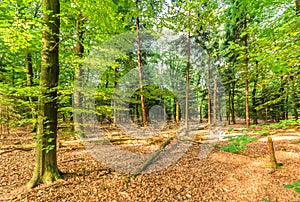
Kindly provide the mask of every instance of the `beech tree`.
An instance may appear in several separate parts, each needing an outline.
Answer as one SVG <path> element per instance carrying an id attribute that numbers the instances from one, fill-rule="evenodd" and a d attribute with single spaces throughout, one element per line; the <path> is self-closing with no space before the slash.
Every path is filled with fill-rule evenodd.
<path id="1" fill-rule="evenodd" d="M 60 178 L 60 173 L 57 164 L 56 150 L 57 132 L 57 90 L 59 71 L 59 37 L 60 19 L 59 15 L 60 11 L 60 4 L 59 0 L 42 0 L 43 14 L 43 19 L 45 24 L 42 35 L 42 61 L 40 79 L 40 95 L 38 99 L 38 122 L 36 139 L 36 155 L 35 166 L 32 178 L 27 185 L 30 189 L 40 183 L 50 183 Z"/>

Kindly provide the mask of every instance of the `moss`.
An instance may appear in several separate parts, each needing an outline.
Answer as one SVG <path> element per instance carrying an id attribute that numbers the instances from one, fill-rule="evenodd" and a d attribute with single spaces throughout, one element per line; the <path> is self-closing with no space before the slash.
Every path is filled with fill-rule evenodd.
<path id="1" fill-rule="evenodd" d="M 51 167 L 51 165 L 47 165 L 44 173 L 42 179 L 43 182 L 47 184 L 54 182 L 54 181 L 59 179 L 61 178 L 60 173 L 57 167 L 52 165 Z"/>

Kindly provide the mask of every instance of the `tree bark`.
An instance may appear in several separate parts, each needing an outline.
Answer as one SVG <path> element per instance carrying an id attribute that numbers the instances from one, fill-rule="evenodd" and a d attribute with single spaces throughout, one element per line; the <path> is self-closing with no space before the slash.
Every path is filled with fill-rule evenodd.
<path id="1" fill-rule="evenodd" d="M 228 97 L 228 108 L 227 117 L 228 125 L 230 125 L 230 121 L 231 117 L 230 116 L 232 112 L 231 107 L 231 92 L 230 85 L 229 83 Z"/>
<path id="2" fill-rule="evenodd" d="M 202 104 L 204 99 L 204 92 L 201 97 L 200 107 L 199 112 L 200 119 L 200 123 L 203 123 L 203 108 Z"/>
<path id="3" fill-rule="evenodd" d="M 83 37 L 84 32 L 82 28 L 82 27 L 84 23 L 83 17 L 80 13 L 77 17 L 76 22 L 76 40 L 75 51 L 76 55 L 80 60 L 83 59 L 84 54 Z M 76 92 L 75 90 L 74 101 L 74 110 L 78 109 L 79 110 L 83 109 L 82 108 L 83 96 L 82 90 L 78 87 Z M 76 119 L 75 117 L 76 122 L 79 126 L 80 127 L 76 128 L 78 133 L 80 137 L 84 137 L 84 132 L 83 121 L 80 113 L 75 113 Z M 75 76 L 77 80 L 82 81 L 83 71 L 82 66 L 80 61 L 76 67 L 75 70 Z"/>
<path id="4" fill-rule="evenodd" d="M 164 119 L 162 120 L 166 121 L 167 119 L 167 113 L 166 115 L 167 109 L 167 102 L 166 98 L 162 99 L 164 100 L 164 108 L 163 106 L 164 110 L 164 114 L 162 115 L 164 115 Z"/>
<path id="5" fill-rule="evenodd" d="M 208 77 L 207 88 L 208 92 L 207 96 L 208 108 L 208 125 L 212 124 L 211 123 L 211 96 L 210 92 L 211 90 L 210 85 L 211 79 L 210 64 L 210 60 L 209 58 L 208 67 Z"/>
<path id="6" fill-rule="evenodd" d="M 217 121 L 217 82 L 215 78 L 214 80 L 214 99 L 213 114 L 213 124 L 216 125 Z"/>
<path id="7" fill-rule="evenodd" d="M 236 86 L 235 80 L 232 85 L 231 101 L 231 111 L 232 115 L 231 113 L 232 119 L 232 123 L 235 124 L 236 124 L 235 113 L 235 106 L 234 102 L 235 92 L 235 84 Z"/>
<path id="8" fill-rule="evenodd" d="M 113 125 L 116 126 L 117 122 L 117 105 L 116 100 L 114 100 L 113 105 Z M 115 67 L 114 72 L 114 81 L 115 79 L 114 84 L 114 89 L 116 89 L 117 85 L 117 75 L 118 71 L 117 67 Z"/>
<path id="9" fill-rule="evenodd" d="M 42 61 L 40 79 L 40 83 L 41 95 L 38 100 L 38 124 L 37 133 L 35 166 L 32 179 L 28 182 L 27 186 L 31 188 L 35 186 L 39 183 L 50 183 L 60 178 L 60 174 L 57 165 L 56 149 L 57 129 L 57 90 L 59 71 L 59 51 L 58 47 L 59 43 L 59 37 L 60 17 L 59 19 L 60 7 L 59 0 L 43 0 L 42 3 L 44 11 L 43 15 L 43 19 L 46 25 L 43 30 L 42 39 Z"/>
<path id="10" fill-rule="evenodd" d="M 248 72 L 248 64 L 249 60 L 248 55 L 248 36 L 246 33 L 244 37 L 245 55 L 245 73 L 246 71 L 245 80 L 245 113 L 246 111 L 245 117 L 246 122 L 246 126 L 248 129 L 250 125 L 249 108 L 249 95 Z M 244 21 L 244 29 L 248 28 L 247 27 L 247 20 L 245 16 Z"/>
<path id="11" fill-rule="evenodd" d="M 179 121 L 179 102 L 177 99 L 175 103 L 176 103 L 176 123 L 179 123 L 180 119 Z"/>
<path id="12" fill-rule="evenodd" d="M 186 95 L 185 99 L 186 98 L 185 103 L 186 107 L 185 105 L 185 126 L 187 131 L 189 128 L 189 82 L 190 66 L 190 53 L 191 55 L 190 50 L 191 52 L 190 45 L 190 32 L 188 32 L 188 45 L 187 43 L 188 47 L 187 46 L 188 50 L 188 61 L 186 71 Z"/>
<path id="13" fill-rule="evenodd" d="M 138 65 L 139 79 L 140 87 L 141 97 L 140 95 L 142 111 L 143 126 L 146 127 L 147 125 L 147 116 L 145 106 L 145 101 L 143 93 L 143 85 L 142 70 L 141 53 L 140 44 L 139 27 L 139 19 L 137 16 L 136 20 L 136 24 L 137 38 L 137 47 Z"/>
<path id="14" fill-rule="evenodd" d="M 253 117 L 254 115 L 253 120 L 253 124 L 258 124 L 258 114 L 256 109 L 257 105 L 256 100 L 256 96 L 257 84 L 258 74 L 256 74 L 256 80 L 255 78 L 252 94 L 252 103 L 253 107 L 252 105 Z"/>
<path id="15" fill-rule="evenodd" d="M 285 119 L 285 99 L 283 98 L 280 103 L 280 109 L 278 119 L 279 122 L 280 119 L 283 120 Z M 285 78 L 281 77 L 281 81 L 279 93 L 279 97 L 282 96 L 283 96 L 285 90 L 284 87 L 285 84 L 284 79 Z"/>
<path id="16" fill-rule="evenodd" d="M 289 96 L 286 96 L 285 103 L 285 119 L 289 119 L 289 112 L 288 114 L 289 110 Z"/>
<path id="17" fill-rule="evenodd" d="M 25 58 L 26 74 L 26 83 L 28 87 L 34 86 L 33 85 L 33 72 L 32 57 L 32 53 L 28 50 L 27 50 Z M 35 109 L 34 104 L 34 98 L 32 96 L 28 96 L 29 103 L 30 105 L 31 113 L 31 117 L 36 119 Z M 37 125 L 36 120 L 33 125 L 32 133 L 33 132 L 35 132 L 37 127 Z"/>

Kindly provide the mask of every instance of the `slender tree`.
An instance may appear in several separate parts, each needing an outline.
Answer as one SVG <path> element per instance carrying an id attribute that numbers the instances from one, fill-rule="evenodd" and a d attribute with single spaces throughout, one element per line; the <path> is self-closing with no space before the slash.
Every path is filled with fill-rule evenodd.
<path id="1" fill-rule="evenodd" d="M 245 34 L 244 38 L 245 54 L 245 88 L 245 113 L 246 127 L 249 128 L 250 124 L 249 106 L 249 88 L 248 71 L 248 65 L 249 61 L 248 52 L 248 34 Z M 245 15 L 244 20 L 244 29 L 248 28 L 247 27 L 247 19 Z"/>
<path id="2" fill-rule="evenodd" d="M 147 118 L 145 104 L 145 99 L 143 93 L 143 81 L 142 68 L 141 53 L 140 40 L 139 29 L 140 24 L 139 21 L 139 17 L 136 18 L 136 22 L 137 40 L 137 47 L 138 65 L 139 78 L 140 88 L 141 95 L 140 97 L 141 101 L 142 113 L 142 118 L 144 127 L 148 126 L 147 125 Z"/>

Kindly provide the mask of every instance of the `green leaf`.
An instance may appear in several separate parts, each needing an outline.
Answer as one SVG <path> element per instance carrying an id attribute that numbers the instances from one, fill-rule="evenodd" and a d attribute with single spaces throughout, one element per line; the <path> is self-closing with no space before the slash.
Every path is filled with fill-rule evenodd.
<path id="1" fill-rule="evenodd" d="M 288 184 L 283 187 L 285 188 L 294 188 L 294 185 Z"/>
<path id="2" fill-rule="evenodd" d="M 299 195 L 300 193 L 300 187 L 299 189 L 298 187 L 294 189 Z"/>
<path id="3" fill-rule="evenodd" d="M 49 143 L 53 141 L 55 139 L 53 138 L 48 138 L 48 140 L 47 140 Z"/>
<path id="4" fill-rule="evenodd" d="M 300 185 L 300 180 L 296 180 L 294 183 L 295 187 L 296 186 Z"/>

